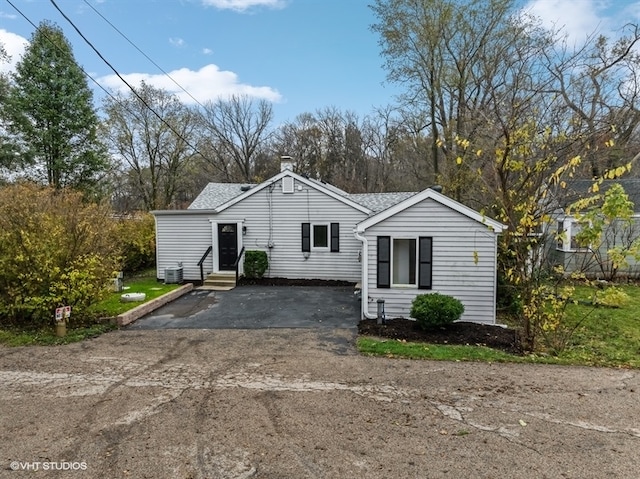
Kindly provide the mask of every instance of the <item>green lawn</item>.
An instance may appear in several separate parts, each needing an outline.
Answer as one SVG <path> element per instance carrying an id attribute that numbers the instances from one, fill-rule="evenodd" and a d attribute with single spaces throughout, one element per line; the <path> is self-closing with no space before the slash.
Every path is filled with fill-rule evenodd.
<path id="1" fill-rule="evenodd" d="M 147 301 L 158 297 L 177 288 L 181 285 L 175 284 L 165 284 L 157 281 L 155 275 L 155 269 L 152 272 L 147 274 L 130 279 L 125 278 L 124 283 L 125 290 L 120 293 L 114 292 L 107 298 L 94 306 L 95 311 L 104 316 L 116 316 L 133 308 L 141 304 L 140 302 L 122 302 L 120 298 L 123 293 L 145 293 Z"/>
<path id="2" fill-rule="evenodd" d="M 99 319 L 90 324 L 67 329 L 67 335 L 63 337 L 56 336 L 53 321 L 49 327 L 36 329 L 0 328 L 0 343 L 11 346 L 64 344 L 79 341 L 100 335 L 117 327 L 109 319 L 140 305 L 143 302 L 121 302 L 120 298 L 123 293 L 145 293 L 147 301 L 158 297 L 179 287 L 179 284 L 164 284 L 157 281 L 155 275 L 155 269 L 131 278 L 125 278 L 124 285 L 126 289 L 122 292 L 113 292 L 104 300 L 92 306 L 92 315 Z"/>
<path id="3" fill-rule="evenodd" d="M 463 361 L 538 363 L 616 367 L 625 368 L 640 368 L 640 287 L 633 285 L 618 286 L 630 297 L 628 303 L 619 308 L 598 307 L 582 304 L 569 304 L 567 311 L 567 318 L 570 324 L 579 324 L 565 350 L 556 356 L 542 352 L 520 356 L 512 355 L 485 347 L 422 344 L 362 337 L 357 342 L 359 350 L 366 354 L 421 359 Z M 577 287 L 576 298 L 588 299 L 590 295 L 587 287 Z"/>

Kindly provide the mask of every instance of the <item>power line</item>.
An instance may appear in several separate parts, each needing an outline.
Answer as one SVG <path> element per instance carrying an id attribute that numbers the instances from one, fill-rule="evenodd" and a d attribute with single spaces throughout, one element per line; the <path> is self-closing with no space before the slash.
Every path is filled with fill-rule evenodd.
<path id="1" fill-rule="evenodd" d="M 118 100 L 92 76 L 80 65 L 78 65 L 83 74 L 90 79 L 105 93 L 116 101 Z M 37 30 L 38 26 L 30 19 L 17 7 L 9 0 L 6 0 L 23 18 Z M 48 37 L 45 32 L 44 36 L 55 48 L 60 49 L 58 45 L 49 37 Z"/>
<path id="2" fill-rule="evenodd" d="M 206 158 L 190 141 L 185 138 L 170 124 L 151 107 L 147 102 L 137 91 L 134 87 L 125 80 L 122 76 L 101 53 L 86 37 L 73 22 L 59 7 L 54 0 L 50 0 L 51 3 L 63 17 L 74 29 L 78 34 L 100 58 L 132 92 L 144 106 L 166 126 L 179 138 L 195 152 L 203 158 Z"/>
<path id="3" fill-rule="evenodd" d="M 60 9 L 53 0 L 50 1 L 60 13 L 74 28 L 78 33 L 91 47 L 98 55 L 116 74 L 143 104 L 150 111 L 180 139 L 191 148 L 194 153 L 198 154 L 201 158 L 206 159 L 206 156 L 188 140 L 179 133 L 150 106 L 137 92 L 129 83 L 125 81 L 117 71 L 111 65 L 96 49 L 86 38 L 66 15 Z M 105 93 L 114 101 L 134 116 L 137 120 L 142 121 L 139 117 L 137 113 L 133 111 L 117 97 L 114 96 L 109 90 L 104 87 L 80 65 L 78 66 L 85 76 L 89 78 Z M 36 31 L 39 27 L 16 6 L 10 0 L 6 0 L 8 4 L 32 26 Z M 56 49 L 60 48 L 45 32 L 44 36 Z M 215 163 L 207 162 L 215 165 Z M 221 172 L 223 170 L 218 167 Z"/>
<path id="4" fill-rule="evenodd" d="M 121 31 L 101 13 L 92 5 L 87 0 L 83 0 L 85 4 L 89 7 L 109 25 L 123 38 L 157 68 L 179 88 L 186 94 L 195 102 L 202 107 L 205 108 L 194 96 L 181 85 L 167 72 L 161 67 L 143 51 Z"/>

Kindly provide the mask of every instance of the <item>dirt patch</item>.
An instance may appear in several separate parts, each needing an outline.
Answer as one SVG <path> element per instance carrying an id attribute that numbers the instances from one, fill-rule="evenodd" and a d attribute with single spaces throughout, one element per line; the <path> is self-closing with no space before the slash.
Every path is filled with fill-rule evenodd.
<path id="1" fill-rule="evenodd" d="M 373 336 L 417 342 L 421 342 L 437 344 L 475 345 L 481 345 L 515 354 L 522 354 L 518 340 L 516 330 L 504 327 L 468 322 L 458 322 L 430 330 L 424 330 L 414 321 L 400 318 L 387 320 L 386 324 L 378 325 L 376 320 L 361 320 L 358 325 L 358 331 L 360 335 Z"/>
<path id="2" fill-rule="evenodd" d="M 235 479 L 364 477 L 371 479 L 431 477 L 436 478 L 634 478 L 640 468 L 640 422 L 638 415 L 640 376 L 636 370 L 474 362 L 415 361 L 355 355 L 354 329 L 274 329 L 212 330 L 203 329 L 150 331 L 117 330 L 85 342 L 55 346 L 0 348 L 0 476 L 17 479 L 34 477 L 83 479 L 101 477 L 153 479 L 170 477 Z M 43 471 L 43 464 L 82 467 L 86 469 Z M 39 466 L 37 474 L 8 472 L 10 468 L 32 471 Z M 353 353 L 344 354 L 347 344 Z"/>

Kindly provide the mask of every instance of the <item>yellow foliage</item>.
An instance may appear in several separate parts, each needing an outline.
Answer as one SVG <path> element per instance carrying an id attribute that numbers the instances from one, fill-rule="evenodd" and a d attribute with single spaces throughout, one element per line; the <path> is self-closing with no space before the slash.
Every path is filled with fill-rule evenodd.
<path id="1" fill-rule="evenodd" d="M 19 322 L 45 322 L 51 320 L 55 306 L 69 305 L 79 312 L 99 298 L 113 272 L 119 268 L 119 252 L 115 224 L 109 207 L 85 202 L 80 193 L 69 191 L 57 191 L 28 184 L 0 187 L 0 283 L 6 286 L 0 291 L 0 315 Z"/>

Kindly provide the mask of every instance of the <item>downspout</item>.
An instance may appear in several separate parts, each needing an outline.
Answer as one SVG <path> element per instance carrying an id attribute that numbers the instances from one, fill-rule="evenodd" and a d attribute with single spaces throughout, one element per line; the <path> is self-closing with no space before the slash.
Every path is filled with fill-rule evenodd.
<path id="1" fill-rule="evenodd" d="M 371 314 L 368 310 L 368 241 L 361 233 L 357 228 L 353 228 L 354 236 L 363 243 L 362 266 L 361 289 L 361 312 L 364 317 L 368 319 L 376 319 L 378 314 Z"/>

